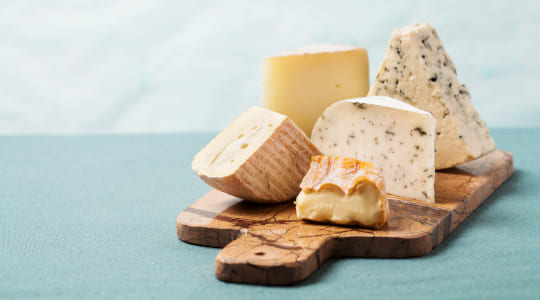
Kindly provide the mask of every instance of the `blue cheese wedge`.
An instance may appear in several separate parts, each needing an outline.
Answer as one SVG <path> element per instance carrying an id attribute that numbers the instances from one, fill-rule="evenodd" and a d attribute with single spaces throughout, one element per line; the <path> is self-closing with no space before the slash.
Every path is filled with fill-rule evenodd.
<path id="1" fill-rule="evenodd" d="M 312 132 L 312 141 L 324 155 L 352 157 L 361 161 L 372 162 L 381 170 L 386 186 L 386 191 L 391 194 L 427 202 L 435 202 L 434 186 L 435 174 L 435 157 L 434 148 L 436 120 L 427 112 L 398 100 L 387 97 L 367 97 L 340 101 L 327 108 L 317 121 Z"/>
<path id="2" fill-rule="evenodd" d="M 437 34 L 434 28 L 427 24 L 421 25 L 415 24 L 401 29 L 397 29 L 392 33 L 386 55 L 378 71 L 375 81 L 371 87 L 368 96 L 388 96 L 400 100 L 431 113 L 437 120 L 435 143 L 436 152 L 435 159 L 436 170 L 452 167 L 483 155 L 495 149 L 495 144 L 489 133 L 487 126 L 471 103 L 471 96 L 465 85 L 461 84 L 457 75 L 456 69 Z"/>

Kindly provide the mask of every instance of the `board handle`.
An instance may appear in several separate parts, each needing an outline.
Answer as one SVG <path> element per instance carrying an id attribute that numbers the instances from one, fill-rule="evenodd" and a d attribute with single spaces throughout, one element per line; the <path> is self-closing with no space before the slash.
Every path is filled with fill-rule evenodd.
<path id="1" fill-rule="evenodd" d="M 223 248 L 216 257 L 215 273 L 217 278 L 223 281 L 254 284 L 277 285 L 288 285 L 303 280 L 311 274 L 331 255 L 333 248 L 333 240 L 327 237 L 312 237 L 308 239 L 294 240 L 282 237 L 259 235 L 255 233 L 246 233 Z"/>

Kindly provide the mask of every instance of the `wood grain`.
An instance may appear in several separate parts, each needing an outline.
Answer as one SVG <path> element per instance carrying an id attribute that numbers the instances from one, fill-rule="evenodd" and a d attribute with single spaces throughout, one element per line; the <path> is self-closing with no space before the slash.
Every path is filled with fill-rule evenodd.
<path id="1" fill-rule="evenodd" d="M 401 258 L 425 255 L 438 245 L 505 181 L 513 174 L 513 156 L 507 152 L 497 150 L 485 156 L 457 167 L 437 172 L 435 181 L 436 203 L 431 204 L 389 195 L 390 217 L 387 224 L 379 230 L 373 230 L 354 227 L 345 227 L 313 223 L 297 220 L 295 208 L 292 202 L 275 205 L 259 205 L 213 190 L 178 215 L 177 222 L 177 234 L 182 241 L 194 244 L 216 247 L 225 247 L 217 254 L 215 271 L 218 279 L 231 282 L 272 285 L 287 285 L 303 280 L 329 257 L 362 257 Z"/>

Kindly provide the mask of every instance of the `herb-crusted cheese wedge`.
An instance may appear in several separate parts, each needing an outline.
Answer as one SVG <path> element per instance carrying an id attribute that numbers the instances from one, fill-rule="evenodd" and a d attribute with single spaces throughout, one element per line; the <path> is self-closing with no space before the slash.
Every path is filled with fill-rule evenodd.
<path id="1" fill-rule="evenodd" d="M 299 185 L 308 169 L 311 157 L 320 153 L 303 132 L 287 116 L 262 108 L 254 107 L 249 109 L 219 134 L 194 157 L 192 167 L 199 177 L 212 187 L 224 192 L 250 201 L 262 203 L 276 203 L 293 199 L 300 191 Z"/>
<path id="2" fill-rule="evenodd" d="M 495 149 L 495 143 L 489 135 L 488 128 L 471 103 L 471 97 L 466 87 L 458 79 L 456 69 L 437 34 L 434 28 L 427 24 L 421 25 L 415 24 L 401 29 L 397 29 L 392 33 L 386 55 L 379 69 L 375 81 L 370 89 L 369 96 L 389 96 L 413 105 L 432 114 L 437 120 L 435 144 L 436 152 L 435 161 L 436 169 L 448 168 L 479 157 Z"/>
<path id="3" fill-rule="evenodd" d="M 324 155 L 342 156 L 355 158 L 361 161 L 372 162 L 381 169 L 384 179 L 387 193 L 428 202 L 435 202 L 434 189 L 435 170 L 434 165 L 434 141 L 436 120 L 428 113 L 398 100 L 387 97 L 368 97 L 340 101 L 328 107 L 315 124 L 312 134 L 313 143 L 317 146 Z"/>
<path id="4" fill-rule="evenodd" d="M 343 225 L 358 225 L 370 228 L 379 229 L 388 221 L 389 209 L 386 194 L 384 188 L 384 182 L 380 172 L 373 163 L 361 162 L 353 158 L 326 156 L 313 156 L 310 167 L 300 186 L 302 190 L 296 200 L 297 219 L 302 219 L 320 222 L 328 222 Z"/>

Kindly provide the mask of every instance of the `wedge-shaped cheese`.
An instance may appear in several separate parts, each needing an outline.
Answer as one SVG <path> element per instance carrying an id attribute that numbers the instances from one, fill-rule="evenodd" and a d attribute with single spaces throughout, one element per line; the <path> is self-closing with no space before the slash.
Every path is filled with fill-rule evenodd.
<path id="1" fill-rule="evenodd" d="M 264 107 L 289 116 L 309 137 L 315 122 L 326 107 L 339 100 L 366 96 L 369 89 L 369 75 L 368 58 L 366 50 L 362 48 L 338 45 L 317 44 L 304 47 L 278 55 L 265 58 L 262 63 L 262 102 Z"/>
<path id="2" fill-rule="evenodd" d="M 387 221 L 389 213 L 389 209 L 382 176 L 373 163 L 361 162 L 353 158 L 329 156 L 314 156 L 311 162 L 310 169 L 300 185 L 302 189 L 296 200 L 297 218 L 320 222 L 328 222 L 343 225 L 359 225 L 365 227 L 377 229 L 381 228 Z"/>
<path id="3" fill-rule="evenodd" d="M 423 111 L 401 101 L 387 97 L 367 97 L 340 101 L 330 106 L 316 122 L 312 135 L 312 140 L 324 155 L 331 155 L 351 157 L 364 161 L 372 162 L 381 169 L 386 185 L 386 192 L 392 194 L 427 202 L 434 202 L 434 178 L 435 174 L 434 161 L 434 140 L 436 120 L 427 112 Z"/>
<path id="4" fill-rule="evenodd" d="M 299 184 L 310 166 L 310 157 L 320 153 L 303 132 L 290 119 L 283 115 L 263 108 L 253 107 L 244 113 L 217 136 L 194 157 L 192 167 L 199 177 L 212 187 L 224 192 L 253 202 L 268 203 L 281 202 L 293 199 L 300 192 Z"/>
<path id="5" fill-rule="evenodd" d="M 481 156 L 495 149 L 495 143 L 489 135 L 488 128 L 471 103 L 471 97 L 466 87 L 458 79 L 456 69 L 445 49 L 434 28 L 427 24 L 421 25 L 415 24 L 401 29 L 397 29 L 392 33 L 386 55 L 379 69 L 375 81 L 370 89 L 369 96 L 389 96 L 406 102 L 431 113 L 437 120 L 436 137 L 435 141 L 436 155 L 435 159 L 436 169 L 442 169 L 454 166 Z"/>

